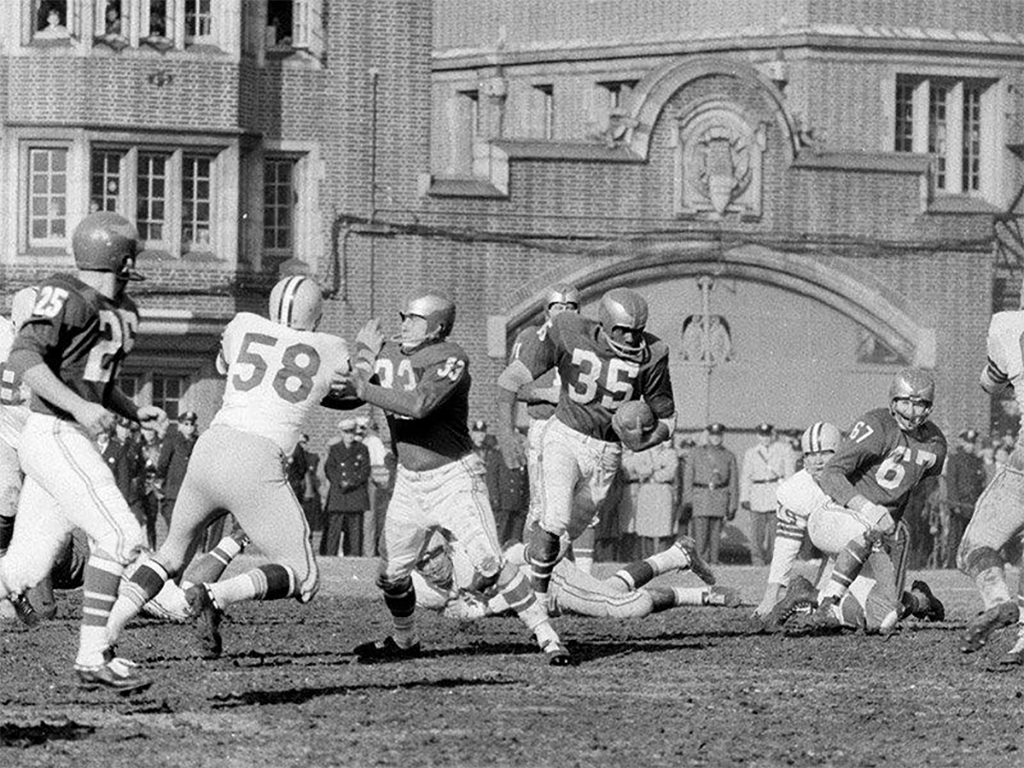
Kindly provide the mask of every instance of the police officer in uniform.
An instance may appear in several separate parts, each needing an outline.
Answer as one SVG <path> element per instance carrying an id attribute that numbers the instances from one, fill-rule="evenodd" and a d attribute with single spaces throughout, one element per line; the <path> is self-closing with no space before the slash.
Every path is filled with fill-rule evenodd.
<path id="1" fill-rule="evenodd" d="M 719 560 L 719 549 L 724 522 L 735 519 L 738 503 L 738 471 L 736 456 L 722 445 L 725 428 L 721 423 L 713 423 L 706 428 L 707 442 L 692 449 L 684 468 L 683 479 L 683 499 L 692 511 L 692 526 L 699 553 L 708 564 L 717 564 Z"/>

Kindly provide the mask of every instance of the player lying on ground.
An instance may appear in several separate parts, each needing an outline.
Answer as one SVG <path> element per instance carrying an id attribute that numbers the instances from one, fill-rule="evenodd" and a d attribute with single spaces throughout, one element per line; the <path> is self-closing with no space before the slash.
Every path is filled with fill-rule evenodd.
<path id="1" fill-rule="evenodd" d="M 233 558 L 242 552 L 249 541 L 244 533 L 240 531 L 223 538 L 213 550 L 194 559 L 183 575 L 180 586 L 170 579 L 157 595 L 143 606 L 142 612 L 154 618 L 183 623 L 193 617 L 184 593 L 192 584 L 217 581 Z M 28 609 L 18 611 L 18 617 L 29 626 L 36 626 L 40 621 L 55 618 L 57 608 L 54 590 L 74 590 L 83 586 L 85 567 L 90 554 L 88 539 L 84 532 L 76 528 L 68 535 L 49 576 L 27 592 Z M 143 552 L 138 561 L 126 568 L 122 581 L 126 581 L 150 554 Z"/>
<path id="2" fill-rule="evenodd" d="M 638 618 L 682 605 L 735 607 L 740 604 L 738 591 L 732 587 L 714 586 L 715 577 L 709 567 L 697 557 L 693 541 L 688 537 L 681 537 L 673 546 L 649 558 L 628 564 L 609 578 L 600 579 L 580 569 L 568 558 L 560 559 L 552 573 L 548 597 L 551 615 L 567 613 L 593 617 Z M 510 607 L 502 594 L 488 595 L 473 591 L 474 576 L 473 568 L 460 543 L 436 533 L 413 573 L 418 606 L 443 612 L 448 617 L 463 620 L 505 614 Z M 700 588 L 689 587 L 647 586 L 657 575 L 690 569 L 709 586 Z M 526 560 L 524 543 L 515 543 L 505 549 L 506 559 L 528 576 L 530 567 Z"/>
<path id="3" fill-rule="evenodd" d="M 818 607 L 818 592 L 809 581 L 799 576 L 791 581 L 792 570 L 804 542 L 807 538 L 832 561 L 844 548 L 848 541 L 864 530 L 864 524 L 850 511 L 836 507 L 817 484 L 817 479 L 840 445 L 842 438 L 839 429 L 827 422 L 818 422 L 806 430 L 800 438 L 805 467 L 783 482 L 778 489 L 777 536 L 765 594 L 754 615 L 764 621 L 767 629 L 779 629 L 800 606 Z M 877 631 L 893 628 L 891 593 L 903 584 L 906 567 L 906 525 L 901 523 L 895 535 L 885 540 L 885 552 L 872 553 L 842 600 L 839 620 L 842 626 Z M 902 591 L 896 615 L 897 620 L 908 615 L 938 621 L 944 619 L 944 608 L 923 581 L 915 581 L 910 591 Z"/>
<path id="4" fill-rule="evenodd" d="M 999 551 L 1024 529 L 1024 430 L 1021 430 L 1008 462 L 1000 466 L 975 506 L 974 513 L 964 533 L 957 555 L 958 568 L 973 579 L 983 600 L 984 612 L 970 621 L 960 649 L 968 654 L 982 648 L 994 630 L 1018 623 L 1017 643 L 997 662 L 997 669 L 1011 669 L 1024 663 L 1024 578 L 1020 579 L 1016 599 L 1012 598 L 1005 577 L 1005 562 Z M 1024 356 L 1021 341 L 1024 330 L 1024 311 L 1005 311 L 992 316 L 987 339 L 988 361 L 981 374 L 980 385 L 987 394 L 996 395 L 1011 386 L 1018 407 L 1024 407 Z"/>

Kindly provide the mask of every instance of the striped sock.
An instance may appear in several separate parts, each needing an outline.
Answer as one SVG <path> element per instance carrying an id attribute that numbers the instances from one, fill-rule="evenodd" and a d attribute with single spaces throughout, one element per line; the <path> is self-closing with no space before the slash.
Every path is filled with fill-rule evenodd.
<path id="1" fill-rule="evenodd" d="M 82 620 L 81 624 L 79 649 L 76 661 L 77 665 L 89 667 L 99 666 L 104 663 L 104 654 L 109 648 L 107 625 L 111 614 L 111 610 L 117 598 L 121 578 L 124 568 L 118 563 L 94 554 L 89 557 L 84 571 Z"/>

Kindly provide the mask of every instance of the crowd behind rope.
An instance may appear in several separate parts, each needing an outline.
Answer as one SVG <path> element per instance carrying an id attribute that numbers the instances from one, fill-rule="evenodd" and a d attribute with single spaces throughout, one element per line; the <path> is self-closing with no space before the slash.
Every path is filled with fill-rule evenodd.
<path id="1" fill-rule="evenodd" d="M 376 417 L 362 414 L 342 419 L 324 445 L 324 458 L 310 447 L 309 436 L 304 434 L 288 462 L 287 477 L 306 514 L 315 548 L 321 556 L 374 556 L 393 482 L 394 456 L 382 438 Z M 625 452 L 612 496 L 591 531 L 593 560 L 600 562 L 628 562 L 664 549 L 681 533 L 699 537 L 693 510 L 695 488 L 687 488 L 686 469 L 694 464 L 694 449 L 705 447 L 720 425 L 714 424 L 701 431 L 676 431 L 673 440 L 641 453 Z M 941 476 L 924 483 L 912 493 L 905 516 L 911 532 L 910 569 L 956 569 L 956 552 L 978 496 L 1011 453 L 1015 437 L 1007 433 L 986 438 L 972 428 L 960 432 Z M 173 509 L 174 459 L 195 436 L 196 415 L 190 410 L 161 429 L 125 422 L 98 444 L 147 537 L 149 547 L 155 550 L 166 536 Z M 525 469 L 509 469 L 502 461 L 486 421 L 476 419 L 469 425 L 476 449 L 487 468 L 487 484 L 501 542 L 521 541 L 529 505 L 529 480 Z M 727 506 L 719 541 L 719 552 L 708 561 L 766 564 L 765 555 L 750 538 L 752 520 L 744 533 L 734 522 L 742 505 L 738 479 L 732 508 Z M 798 430 L 771 429 L 771 449 L 789 457 L 785 477 L 801 468 Z M 1010 563 L 1020 560 L 1020 543 L 1014 542 L 1004 554 Z M 204 549 L 210 549 L 224 534 L 222 529 L 207 534 Z M 591 554 L 584 536 L 582 567 L 588 569 Z M 368 471 L 354 471 L 352 467 L 365 452 Z M 354 474 L 355 482 L 343 488 L 345 473 Z M 765 423 L 752 428 L 755 434 L 765 434 Z M 737 457 L 736 472 L 743 475 L 743 461 Z M 337 499 L 356 498 L 355 507 Z M 346 443 L 362 450 L 343 450 Z"/>

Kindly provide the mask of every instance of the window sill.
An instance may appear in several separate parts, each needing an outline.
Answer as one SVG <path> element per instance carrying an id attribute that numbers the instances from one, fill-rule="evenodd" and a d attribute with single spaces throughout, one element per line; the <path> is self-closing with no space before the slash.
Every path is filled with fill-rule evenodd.
<path id="1" fill-rule="evenodd" d="M 1000 208 L 982 199 L 965 195 L 941 195 L 934 198 L 930 201 L 927 210 L 927 214 L 969 214 L 990 215 L 1001 212 Z"/>
<path id="2" fill-rule="evenodd" d="M 47 38 L 35 37 L 31 40 L 30 47 L 37 48 L 70 48 L 77 42 L 69 36 L 57 38 Z"/>

